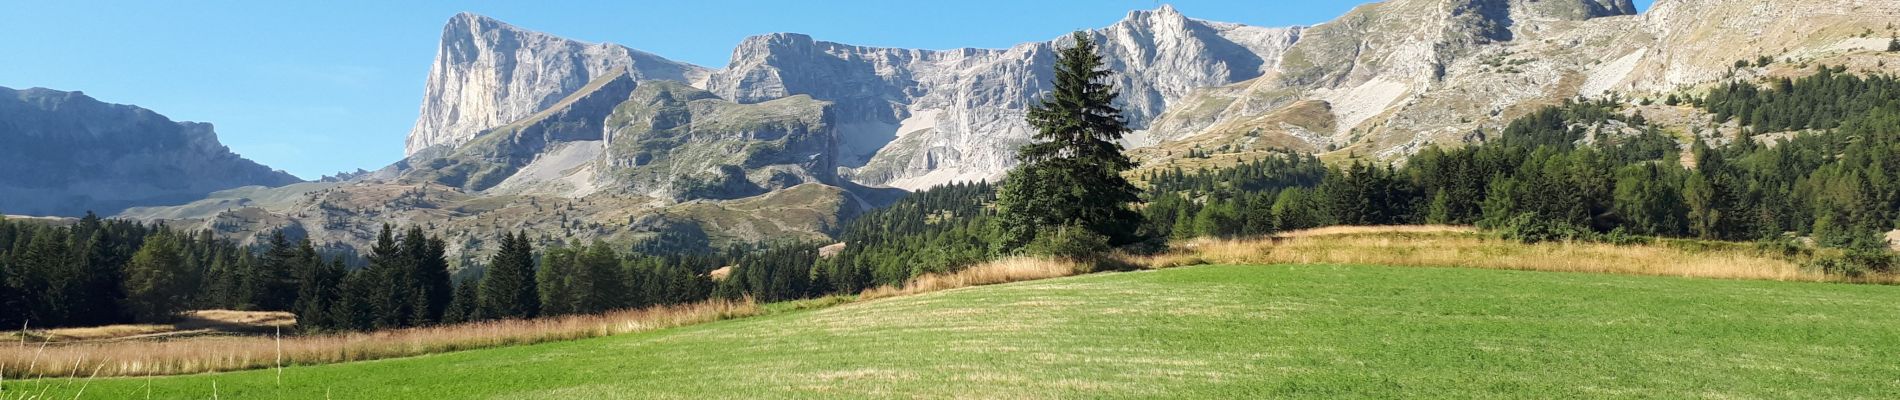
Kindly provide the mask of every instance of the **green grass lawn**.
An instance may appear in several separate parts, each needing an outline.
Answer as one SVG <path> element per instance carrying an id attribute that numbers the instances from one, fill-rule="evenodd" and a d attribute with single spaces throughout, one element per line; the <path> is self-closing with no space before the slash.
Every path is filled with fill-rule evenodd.
<path id="1" fill-rule="evenodd" d="M 261 371 L 147 379 L 97 379 L 84 389 L 87 398 L 143 398 L 148 386 L 154 398 L 209 398 L 216 383 L 221 398 L 359 398 L 370 399 L 533 398 L 743 398 L 1038 397 L 1136 398 L 1157 397 L 1244 398 L 1430 397 L 1885 398 L 1900 396 L 1900 287 L 1690 279 L 1515 271 L 1334 266 L 1213 266 L 1087 276 L 956 290 L 606 338 L 347 364 L 288 368 L 281 372 Z M 53 383 L 48 398 L 71 398 L 85 380 L 8 381 L 3 399 Z"/>

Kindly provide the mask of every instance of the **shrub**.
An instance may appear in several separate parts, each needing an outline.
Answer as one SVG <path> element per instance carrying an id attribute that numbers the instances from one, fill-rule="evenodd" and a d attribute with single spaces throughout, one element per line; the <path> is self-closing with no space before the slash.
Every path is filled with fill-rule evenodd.
<path id="1" fill-rule="evenodd" d="M 1600 240 L 1605 243 L 1621 246 L 1646 245 L 1652 242 L 1652 239 L 1646 236 L 1633 234 L 1621 226 L 1615 228 L 1608 233 L 1601 236 Z"/>
<path id="2" fill-rule="evenodd" d="M 1508 220 L 1501 226 L 1497 227 L 1498 234 L 1507 239 L 1514 240 L 1527 244 L 1531 244 L 1552 241 L 1568 241 L 1589 238 L 1589 231 L 1566 223 L 1552 221 L 1533 213 L 1521 213 Z"/>
<path id="3" fill-rule="evenodd" d="M 1817 257 L 1809 263 L 1809 267 L 1817 269 L 1829 274 L 1851 277 L 1861 277 L 1870 273 L 1883 273 L 1893 271 L 1895 265 L 1900 263 L 1895 254 L 1885 250 L 1871 250 L 1857 249 L 1824 255 Z"/>
<path id="4" fill-rule="evenodd" d="M 1031 254 L 1048 256 L 1075 261 L 1095 260 L 1104 256 L 1110 249 L 1107 236 L 1085 228 L 1073 226 L 1043 228 L 1025 249 Z"/>

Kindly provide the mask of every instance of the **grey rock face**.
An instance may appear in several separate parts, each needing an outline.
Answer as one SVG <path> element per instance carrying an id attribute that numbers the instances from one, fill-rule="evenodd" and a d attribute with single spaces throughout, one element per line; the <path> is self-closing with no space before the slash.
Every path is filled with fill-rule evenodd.
<path id="1" fill-rule="evenodd" d="M 407 141 L 410 155 L 432 146 L 453 146 L 545 108 L 609 70 L 625 67 L 636 81 L 667 80 L 689 83 L 737 103 L 759 103 L 801 94 L 830 104 L 831 124 L 838 131 L 837 162 L 842 174 L 860 183 L 915 188 L 951 181 L 994 178 L 1014 164 L 1014 150 L 1032 135 L 1022 117 L 1026 109 L 1046 87 L 1057 49 L 1069 45 L 1066 38 L 999 49 L 964 49 L 941 51 L 863 47 L 815 40 L 800 34 L 773 34 L 748 38 L 736 50 L 726 70 L 712 71 L 612 45 L 593 45 L 522 30 L 485 17 L 465 14 L 450 20 L 429 82 L 421 114 Z M 1256 78 L 1276 68 L 1281 55 L 1299 39 L 1301 28 L 1263 28 L 1190 19 L 1168 6 L 1152 11 L 1135 11 L 1116 25 L 1088 32 L 1100 42 L 1108 66 L 1127 73 L 1114 77 L 1131 124 L 1143 127 L 1175 100 L 1197 88 L 1224 85 Z"/>
<path id="2" fill-rule="evenodd" d="M 73 216 L 92 211 L 108 216 L 131 206 L 183 203 L 215 191 L 249 185 L 277 186 L 300 182 L 298 178 L 240 157 L 219 142 L 211 124 L 173 121 L 152 111 L 134 106 L 103 103 L 81 93 L 38 88 L 19 90 L 0 87 L 0 172 L 0 211 L 10 214 Z"/>
<path id="3" fill-rule="evenodd" d="M 741 44 L 727 69 L 712 74 L 707 89 L 735 101 L 752 102 L 798 94 L 836 103 L 842 137 L 842 165 L 853 168 L 846 173 L 856 182 L 916 189 L 950 181 L 994 178 L 1014 164 L 1014 149 L 1028 140 L 1032 132 L 1022 119 L 1024 111 L 1046 87 L 1057 50 L 1068 45 L 1067 38 L 1020 45 L 1004 50 L 970 49 L 935 51 L 862 47 L 819 41 L 795 33 L 752 37 Z M 1169 6 L 1153 11 L 1136 11 L 1113 26 L 1087 32 L 1099 42 L 1107 65 L 1123 73 L 1114 78 L 1131 124 L 1140 128 L 1177 99 L 1195 89 L 1253 79 L 1276 67 L 1282 53 L 1299 39 L 1301 28 L 1262 28 L 1189 19 Z"/>
<path id="4" fill-rule="evenodd" d="M 482 131 L 522 119 L 548 107 L 597 78 L 615 70 L 623 70 L 636 81 L 655 79 L 689 82 L 702 79 L 708 71 L 704 68 L 674 61 L 614 44 L 592 44 L 521 29 L 487 17 L 464 13 L 453 17 L 444 28 L 441 43 L 427 82 L 419 117 L 406 142 L 406 155 L 412 155 L 432 146 L 454 146 L 473 138 Z"/>
<path id="5" fill-rule="evenodd" d="M 440 155 L 411 156 L 415 167 L 405 175 L 413 179 L 430 181 L 471 190 L 484 190 L 501 183 L 555 144 L 565 142 L 602 140 L 604 117 L 633 92 L 636 84 L 624 70 L 614 68 L 545 109 L 520 120 L 482 131 L 479 135 Z"/>

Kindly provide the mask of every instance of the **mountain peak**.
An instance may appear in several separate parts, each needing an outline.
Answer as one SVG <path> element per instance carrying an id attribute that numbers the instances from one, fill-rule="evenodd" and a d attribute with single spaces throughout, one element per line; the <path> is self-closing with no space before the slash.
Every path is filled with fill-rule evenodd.
<path id="1" fill-rule="evenodd" d="M 1182 25 L 1188 18 L 1169 4 L 1164 4 L 1153 10 L 1131 10 L 1121 23 L 1126 24 L 1159 25 Z"/>

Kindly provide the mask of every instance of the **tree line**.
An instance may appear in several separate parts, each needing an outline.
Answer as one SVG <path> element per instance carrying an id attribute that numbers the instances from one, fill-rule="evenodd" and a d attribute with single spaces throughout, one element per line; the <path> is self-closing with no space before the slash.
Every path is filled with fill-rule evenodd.
<path id="1" fill-rule="evenodd" d="M 414 226 L 399 235 L 394 227 L 385 226 L 366 256 L 320 248 L 307 239 L 293 240 L 281 230 L 255 246 L 242 246 L 206 231 L 189 232 L 131 221 L 108 220 L 89 215 L 70 225 L 0 218 L 0 310 L 0 325 L 37 327 L 91 326 L 135 322 L 166 322 L 183 310 L 214 309 L 294 312 L 302 328 L 316 331 L 385 329 L 489 319 L 589 313 L 625 308 L 698 301 L 712 295 L 713 283 L 705 274 L 732 257 L 716 253 L 657 256 L 618 252 L 599 242 L 588 246 L 558 244 L 537 255 L 526 233 L 504 234 L 500 248 L 486 265 L 470 266 L 476 273 L 458 282 L 452 279 L 443 241 Z"/>

